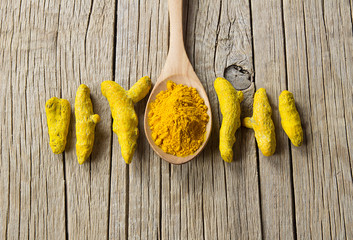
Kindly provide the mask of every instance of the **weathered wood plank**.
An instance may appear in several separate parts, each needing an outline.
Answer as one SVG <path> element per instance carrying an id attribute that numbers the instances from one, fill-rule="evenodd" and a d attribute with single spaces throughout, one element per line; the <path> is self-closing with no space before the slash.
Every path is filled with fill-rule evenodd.
<path id="1" fill-rule="evenodd" d="M 228 216 L 226 232 L 229 232 L 229 239 L 259 239 L 262 237 L 259 193 L 258 176 L 258 167 L 255 140 L 252 133 L 241 127 L 236 135 L 237 141 L 235 147 L 235 161 L 231 164 L 224 163 L 225 169 L 225 179 L 227 211 Z M 253 98 L 254 86 L 250 85 L 253 80 L 253 55 L 252 48 L 250 8 L 249 1 L 221 1 L 221 5 L 217 29 L 217 38 L 215 46 L 215 63 L 214 70 L 217 76 L 224 76 L 239 90 L 243 89 L 244 97 L 242 104 L 242 117 L 251 115 Z M 213 148 L 218 152 L 218 137 Z M 217 109 L 218 119 L 221 120 L 220 113 L 220 108 Z M 220 125 L 219 121 L 216 131 L 217 135 Z M 214 88 L 209 85 L 209 90 Z"/>
<path id="2" fill-rule="evenodd" d="M 65 238 L 65 190 L 62 155 L 55 155 L 50 151 L 45 112 L 45 101 L 54 95 L 60 97 L 61 81 L 57 74 L 56 53 L 56 34 L 58 30 L 58 18 L 59 6 L 58 2 L 32 1 L 2 1 L 0 5 L 1 32 L 0 36 L 1 100 L 0 114 L 1 118 L 1 174 L 0 187 L 1 191 L 0 202 L 0 238 L 19 239 L 44 239 Z"/>
<path id="3" fill-rule="evenodd" d="M 349 1 L 342 1 L 338 2 L 324 2 L 322 8 L 324 23 L 324 30 L 321 35 L 327 38 L 327 50 L 324 48 L 323 52 L 325 52 L 323 60 L 324 71 L 325 97 L 325 102 L 327 109 L 328 135 L 328 139 L 330 150 L 331 175 L 332 191 L 330 204 L 338 206 L 337 216 L 334 212 L 335 218 L 335 224 L 331 223 L 332 234 L 333 238 L 345 238 L 349 239 L 353 237 L 353 173 L 352 168 L 353 164 L 352 153 L 349 148 L 352 141 L 352 132 L 348 131 L 353 128 L 353 122 L 351 121 L 353 117 L 352 103 L 353 89 L 352 71 L 353 55 L 353 35 L 352 22 L 349 22 L 350 18 Z M 334 196 L 335 191 L 337 195 L 337 202 Z M 334 209 L 329 207 L 331 211 Z"/>
<path id="4" fill-rule="evenodd" d="M 129 182 L 129 166 L 125 164 L 124 160 L 121 155 L 120 145 L 117 140 L 117 136 L 113 133 L 112 138 L 112 162 L 110 210 L 109 237 L 115 239 L 127 239 L 129 226 L 128 223 L 128 211 L 130 203 L 129 196 L 129 190 L 128 186 Z M 115 11 L 116 17 L 115 49 L 115 59 L 112 60 L 115 67 L 114 78 L 112 79 L 126 89 L 130 87 L 129 71 L 128 67 L 120 67 L 123 66 L 130 66 L 130 61 L 126 54 L 122 53 L 127 50 L 132 51 L 128 39 L 131 39 L 129 32 L 129 25 L 128 20 L 131 12 L 128 1 L 118 1 Z"/>
<path id="5" fill-rule="evenodd" d="M 276 133 L 277 146 L 275 155 L 265 158 L 259 150 L 259 158 L 261 194 L 261 208 L 262 214 L 263 234 L 265 239 L 276 239 L 280 238 L 291 239 L 295 238 L 294 219 L 292 206 L 293 202 L 291 188 L 290 151 L 289 153 L 288 139 L 281 127 L 280 118 L 278 110 L 278 97 L 281 91 L 286 90 L 285 42 L 283 32 L 282 5 L 280 1 L 251 1 L 252 10 L 255 68 L 255 79 L 256 89 L 265 88 L 272 108 L 273 113 L 272 117 L 275 125 Z"/>
<path id="6" fill-rule="evenodd" d="M 140 136 L 138 140 L 138 146 L 131 164 L 128 167 L 121 156 L 117 137 L 113 135 L 113 172 L 111 181 L 112 185 L 112 190 L 111 205 L 112 205 L 111 212 L 117 214 L 112 216 L 110 222 L 110 236 L 118 237 L 120 239 L 141 237 L 143 239 L 154 239 L 161 238 L 161 231 L 160 227 L 161 215 L 161 202 L 160 198 L 161 186 L 161 164 L 160 159 L 149 147 L 147 140 L 144 135 L 143 124 L 143 116 L 147 99 L 147 97 L 137 104 L 135 108 L 139 119 L 139 124 Z M 115 81 L 122 85 L 125 89 L 129 89 L 140 77 L 147 75 L 155 82 L 161 69 L 167 50 L 167 40 L 168 38 L 166 2 L 157 3 L 154 1 L 134 2 L 128 1 L 119 1 L 117 7 L 117 25 L 116 62 Z M 122 205 L 125 197 L 127 202 Z M 118 195 L 118 199 L 113 197 Z M 118 163 L 114 165 L 116 160 Z"/>
<path id="7" fill-rule="evenodd" d="M 306 140 L 304 146 L 300 148 L 292 148 L 294 187 L 298 238 L 318 238 L 349 239 L 353 237 L 352 226 L 353 221 L 352 216 L 353 206 L 352 157 L 349 144 L 352 138 L 352 67 L 353 56 L 351 15 L 349 1 L 332 2 L 310 1 L 294 1 L 290 3 L 285 1 L 284 8 L 285 28 L 287 43 L 288 89 L 294 93 L 299 111 L 302 117 Z"/>
<path id="8" fill-rule="evenodd" d="M 213 111 L 213 132 L 209 143 L 201 156 L 181 167 L 181 240 L 186 238 L 193 239 L 198 238 L 213 239 L 261 238 L 261 225 L 256 154 L 256 147 L 250 133 L 238 132 L 235 150 L 235 161 L 230 164 L 224 163 L 220 156 L 218 149 L 218 137 L 221 118 L 217 98 L 213 86 L 213 82 L 217 76 L 222 76 L 226 67 L 234 64 L 249 71 L 249 79 L 252 71 L 252 47 L 251 38 L 246 37 L 251 35 L 250 22 L 250 10 L 248 1 L 235 2 L 229 1 L 211 2 L 213 1 L 199 2 L 189 0 L 187 6 L 185 43 L 188 55 L 200 79 L 205 87 L 209 97 Z M 232 83 L 236 85 L 240 78 L 233 76 Z M 243 138 L 251 140 L 249 145 L 242 142 Z M 175 205 L 172 201 L 171 206 Z"/>
<path id="9" fill-rule="evenodd" d="M 89 159 L 82 165 L 78 164 L 76 154 L 75 119 L 73 110 L 68 146 L 65 155 L 66 180 L 68 237 L 73 239 L 82 238 L 92 239 L 97 237 L 108 238 L 109 198 L 110 191 L 111 131 L 111 117 L 109 106 L 100 91 L 100 82 L 112 78 L 113 61 L 114 21 L 114 11 L 115 1 L 107 0 L 105 1 L 62 1 L 60 5 L 59 30 L 57 38 L 58 46 L 58 57 L 59 73 L 62 80 L 62 92 L 74 106 L 75 97 L 77 89 L 80 84 L 86 84 L 91 90 L 91 96 L 94 112 L 100 115 L 102 121 L 97 124 L 93 151 Z"/>
<path id="10" fill-rule="evenodd" d="M 316 189 L 321 189 L 315 182 L 313 175 L 314 167 L 311 159 L 315 159 L 315 163 L 318 157 L 314 158 L 311 150 L 313 142 L 311 132 L 316 123 L 312 127 L 312 113 L 311 109 L 312 105 L 310 93 L 311 92 L 308 79 L 308 67 L 307 62 L 304 11 L 304 3 L 301 0 L 297 1 L 284 1 L 283 9 L 284 13 L 284 23 L 286 43 L 286 58 L 287 66 L 288 90 L 293 93 L 296 101 L 296 105 L 300 115 L 304 132 L 304 145 L 298 148 L 291 145 L 294 189 L 296 220 L 297 237 L 300 239 L 322 238 L 321 230 L 322 232 L 321 224 L 310 224 L 319 220 L 319 212 L 315 211 L 311 212 L 310 208 L 319 205 L 321 197 Z"/>
<path id="11" fill-rule="evenodd" d="M 129 208 L 129 239 L 137 238 L 136 231 L 130 227 L 135 223 L 140 224 L 140 234 L 137 236 L 143 239 L 156 239 L 160 238 L 160 158 L 156 156 L 150 148 L 147 140 L 144 134 L 144 130 L 143 121 L 145 108 L 147 101 L 147 97 L 137 104 L 136 109 L 139 119 L 140 136 L 134 162 L 129 169 L 130 182 L 129 183 Z M 137 47 L 135 56 L 131 56 L 129 52 L 125 52 L 130 59 L 136 62 L 136 67 L 128 67 L 129 71 L 129 81 L 131 86 L 141 77 L 148 74 L 151 78 L 156 79 L 156 72 L 152 70 L 155 66 L 155 54 L 157 47 L 157 41 L 154 40 L 157 26 L 159 21 L 158 16 L 153 16 L 153 10 L 155 10 L 155 2 L 151 1 L 141 1 L 132 15 L 138 14 L 138 21 L 134 20 L 138 30 L 136 31 L 137 39 L 135 46 Z M 133 204 L 135 199 L 138 204 Z M 156 29 L 152 32 L 152 28 Z"/>

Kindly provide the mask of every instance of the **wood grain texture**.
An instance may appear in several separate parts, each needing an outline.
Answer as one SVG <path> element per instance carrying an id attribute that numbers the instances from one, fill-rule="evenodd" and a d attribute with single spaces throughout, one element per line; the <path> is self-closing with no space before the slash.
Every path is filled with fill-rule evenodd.
<path id="1" fill-rule="evenodd" d="M 181 189 L 189 189 L 187 196 L 200 194 L 201 198 L 194 198 L 200 202 L 191 201 L 182 203 L 182 220 L 184 212 L 188 213 L 187 209 L 197 209 L 201 204 L 202 208 L 202 213 L 196 211 L 194 215 L 186 215 L 184 219 L 188 219 L 187 228 L 187 237 L 191 239 L 195 238 L 214 239 L 261 238 L 261 228 L 259 203 L 258 180 L 255 142 L 249 135 L 240 130 L 237 136 L 237 141 L 235 145 L 235 158 L 233 163 L 227 164 L 221 159 L 218 148 L 218 137 L 221 117 L 217 98 L 213 85 L 215 78 L 223 75 L 224 69 L 230 65 L 235 64 L 252 72 L 252 46 L 251 39 L 244 36 L 251 35 L 249 2 L 245 1 L 238 2 L 230 1 L 215 2 L 211 1 L 198 2 L 189 0 L 186 18 L 186 50 L 197 74 L 207 91 L 211 104 L 214 124 L 211 138 L 202 155 L 194 161 L 182 166 L 182 182 L 187 183 L 184 176 L 188 176 L 188 186 L 181 185 Z M 194 232 L 193 223 L 197 226 L 203 225 L 203 237 L 199 237 L 198 232 Z M 250 144 L 243 144 L 240 139 L 250 139 Z M 195 183 L 195 192 L 190 187 L 190 183 Z M 197 183 L 202 181 L 202 189 Z M 197 219 L 190 222 L 191 219 Z"/>
<path id="2" fill-rule="evenodd" d="M 147 97 L 135 105 L 135 109 L 138 116 L 140 135 L 138 141 L 138 146 L 131 164 L 127 166 L 121 156 L 119 143 L 115 134 L 113 138 L 113 163 L 111 185 L 112 190 L 111 201 L 111 213 L 114 214 L 110 222 L 110 236 L 122 239 L 129 238 L 156 239 L 161 237 L 160 222 L 161 214 L 160 210 L 161 172 L 161 164 L 160 160 L 149 147 L 147 140 L 143 133 L 143 116 Z M 168 24 L 166 3 L 161 4 L 151 1 L 138 2 L 128 1 L 119 1 L 117 7 L 117 28 L 115 81 L 122 85 L 125 89 L 129 89 L 141 76 L 149 75 L 155 82 L 163 63 L 161 58 L 167 54 Z"/>
<path id="3" fill-rule="evenodd" d="M 271 1 L 251 1 L 254 45 L 255 71 L 255 81 L 256 89 L 265 88 L 272 110 L 272 118 L 275 126 L 277 147 L 274 155 L 270 157 L 266 157 L 259 151 L 260 182 L 261 190 L 261 207 L 262 213 L 263 235 L 265 239 L 291 239 L 295 238 L 295 220 L 293 217 L 293 196 L 291 190 L 291 170 L 290 166 L 291 162 L 290 151 L 288 144 L 288 139 L 281 127 L 280 118 L 278 108 L 278 97 L 282 91 L 287 88 L 286 79 L 285 48 L 285 41 L 283 33 L 282 5 L 280 1 L 269 0 Z"/>
<path id="4" fill-rule="evenodd" d="M 1 161 L 0 166 L 1 176 L 0 187 L 1 191 L 0 202 L 0 239 L 44 239 L 65 238 L 66 227 L 65 220 L 65 190 L 63 156 L 53 154 L 49 146 L 49 140 L 45 112 L 45 101 L 54 95 L 61 96 L 62 83 L 58 75 L 58 67 L 56 59 L 57 49 L 56 37 L 58 30 L 58 20 L 59 4 L 55 2 L 13 1 L 2 1 L 0 6 L 1 32 L 0 36 L 1 100 Z"/>
<path id="5" fill-rule="evenodd" d="M 62 91 L 63 97 L 67 98 L 73 106 L 77 89 L 80 84 L 86 84 L 91 90 L 91 96 L 94 112 L 100 115 L 102 121 L 96 126 L 95 142 L 91 156 L 82 166 L 77 163 L 75 144 L 76 144 L 74 110 L 72 114 L 69 139 L 65 155 L 67 226 L 67 236 L 74 239 L 83 238 L 108 237 L 109 202 L 110 184 L 111 140 L 111 120 L 109 106 L 100 91 L 100 82 L 112 78 L 113 74 L 112 69 L 114 30 L 114 11 L 115 1 L 106 1 L 64 1 L 60 2 L 59 30 L 57 38 L 58 48 L 57 60 L 59 65 L 59 75 L 62 80 Z"/>
<path id="6" fill-rule="evenodd" d="M 353 223 L 352 216 L 353 190 L 352 173 L 352 158 L 349 146 L 351 140 L 352 116 L 352 29 L 350 6 L 348 1 L 342 1 L 338 3 L 317 1 L 285 1 L 284 8 L 285 29 L 287 42 L 288 90 L 294 93 L 299 110 L 302 117 L 306 140 L 304 146 L 298 148 L 292 147 L 293 172 L 298 239 L 319 238 L 330 239 L 349 239 L 353 237 L 352 229 Z"/>
<path id="7" fill-rule="evenodd" d="M 184 0 L 184 37 L 186 52 L 209 97 L 213 116 L 213 129 L 210 140 L 202 153 L 189 163 L 179 166 L 172 165 L 160 159 L 149 146 L 143 131 L 143 116 L 147 98 L 136 104 L 140 133 L 137 149 L 131 164 L 127 166 L 122 158 L 117 137 L 112 131 L 112 120 L 108 102 L 101 94 L 100 83 L 105 80 L 114 80 L 128 90 L 141 76 L 149 75 L 154 83 L 162 70 L 168 51 L 169 42 L 168 31 L 169 26 L 167 1 L 63 0 L 2 0 L 0 7 L 0 239 L 276 239 L 353 239 L 353 140 L 353 0 L 331 1 L 309 0 L 258 1 L 238 0 Z M 255 90 L 265 86 L 272 108 L 278 143 L 276 154 L 269 158 L 263 157 L 257 148 L 253 131 L 241 127 L 236 133 L 235 158 L 231 164 L 223 162 L 218 151 L 219 131 L 222 118 L 213 84 L 214 79 L 224 76 L 238 89 L 245 88 L 241 115 L 252 116 L 252 97 Z M 94 111 L 101 116 L 101 122 L 97 124 L 95 145 L 90 159 L 81 166 L 77 164 L 74 109 L 65 154 L 55 155 L 50 148 L 45 112 L 45 101 L 54 96 L 68 99 L 73 109 L 76 91 L 81 82 L 90 87 Z M 299 149 L 291 145 L 280 124 L 278 109 L 278 95 L 285 89 L 293 92 L 304 129 L 304 144 Z"/>

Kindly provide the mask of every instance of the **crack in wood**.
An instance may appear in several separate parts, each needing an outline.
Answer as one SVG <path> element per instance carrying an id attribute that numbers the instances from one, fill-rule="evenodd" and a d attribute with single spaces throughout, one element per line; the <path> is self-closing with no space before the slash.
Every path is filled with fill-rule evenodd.
<path id="1" fill-rule="evenodd" d="M 238 90 L 243 90 L 248 89 L 251 85 L 252 81 L 251 80 L 251 73 L 247 72 L 249 71 L 247 70 L 242 67 L 235 64 L 233 64 L 225 68 L 224 73 L 224 77 L 233 84 L 234 87 Z"/>

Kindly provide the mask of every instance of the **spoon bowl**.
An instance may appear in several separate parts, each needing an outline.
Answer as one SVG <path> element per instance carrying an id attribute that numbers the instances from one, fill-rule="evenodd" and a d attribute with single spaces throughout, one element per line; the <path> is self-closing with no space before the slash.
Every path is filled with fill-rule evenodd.
<path id="1" fill-rule="evenodd" d="M 144 128 L 147 139 L 150 145 L 157 154 L 163 159 L 173 164 L 182 164 L 188 162 L 199 154 L 206 145 L 211 133 L 212 123 L 211 107 L 206 92 L 196 74 L 187 56 L 184 46 L 183 38 L 182 15 L 182 0 L 168 0 L 168 4 L 170 23 L 170 46 L 166 62 L 156 83 L 149 97 L 146 108 L 144 118 Z M 150 108 L 150 103 L 155 101 L 157 94 L 162 91 L 167 90 L 167 81 L 170 80 L 177 84 L 182 84 L 196 89 L 208 108 L 207 113 L 209 117 L 209 120 L 206 126 L 206 131 L 203 144 L 200 147 L 194 154 L 183 157 L 172 155 L 165 152 L 158 146 L 155 143 L 151 135 L 151 130 L 148 121 L 148 115 Z"/>
<path id="2" fill-rule="evenodd" d="M 191 160 L 199 154 L 203 149 L 206 145 L 211 133 L 212 125 L 212 118 L 210 104 L 206 93 L 201 84 L 196 81 L 192 80 L 186 76 L 178 75 L 174 75 L 162 80 L 155 86 L 150 95 L 146 108 L 144 119 L 144 126 L 145 134 L 150 145 L 155 152 L 163 159 L 173 164 L 182 164 L 187 162 Z M 209 117 L 209 120 L 206 126 L 206 131 L 203 144 L 200 147 L 194 154 L 183 157 L 172 155 L 165 152 L 158 146 L 157 146 L 152 138 L 152 133 L 148 121 L 148 113 L 150 109 L 150 105 L 149 103 L 155 101 L 156 97 L 159 92 L 167 90 L 167 81 L 170 80 L 177 84 L 182 84 L 197 89 L 200 96 L 205 102 L 205 104 L 208 108 L 207 113 Z"/>

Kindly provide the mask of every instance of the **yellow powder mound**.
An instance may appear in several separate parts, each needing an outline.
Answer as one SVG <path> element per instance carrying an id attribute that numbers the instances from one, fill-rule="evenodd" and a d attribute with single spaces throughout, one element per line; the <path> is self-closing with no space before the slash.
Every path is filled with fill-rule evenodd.
<path id="1" fill-rule="evenodd" d="M 207 107 L 195 88 L 190 87 L 180 84 L 178 85 L 171 81 L 167 81 L 167 90 L 161 92 L 156 96 L 156 100 L 151 103 L 148 118 L 153 140 L 164 152 L 181 157 L 193 154 L 203 143 L 209 117 L 207 113 Z"/>

